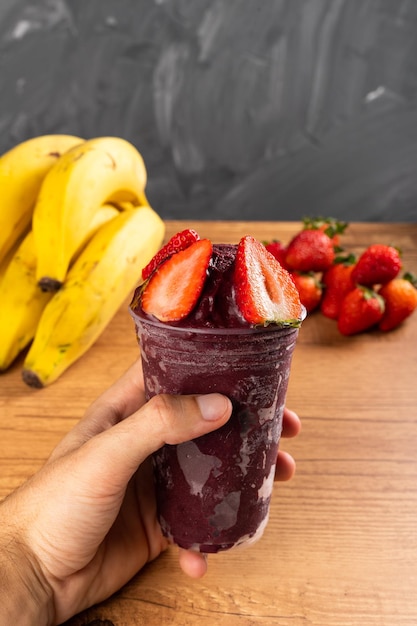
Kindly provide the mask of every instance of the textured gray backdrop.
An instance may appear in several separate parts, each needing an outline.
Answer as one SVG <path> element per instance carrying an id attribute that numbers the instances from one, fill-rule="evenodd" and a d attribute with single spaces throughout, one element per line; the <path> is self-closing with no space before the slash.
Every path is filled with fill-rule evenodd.
<path id="1" fill-rule="evenodd" d="M 21 140 L 42 133 L 67 132 L 84 136 L 119 135 L 132 141 L 144 155 L 149 175 L 148 195 L 154 208 L 165 218 L 236 219 L 298 219 L 307 214 L 333 215 L 348 220 L 417 221 L 417 0 L 0 0 L 0 148 L 2 152 Z"/>

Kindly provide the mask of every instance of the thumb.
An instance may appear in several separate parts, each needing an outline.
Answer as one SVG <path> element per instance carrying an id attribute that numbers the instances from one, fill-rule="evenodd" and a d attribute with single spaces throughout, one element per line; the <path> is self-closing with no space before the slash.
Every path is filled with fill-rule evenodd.
<path id="1" fill-rule="evenodd" d="M 196 396 L 164 395 L 156 396 L 129 417 L 96 436 L 83 445 L 79 452 L 87 454 L 89 461 L 89 483 L 101 489 L 120 489 L 124 487 L 140 465 L 147 457 L 165 444 L 178 444 L 199 437 L 224 425 L 231 416 L 232 404 L 228 398 L 218 393 Z"/>

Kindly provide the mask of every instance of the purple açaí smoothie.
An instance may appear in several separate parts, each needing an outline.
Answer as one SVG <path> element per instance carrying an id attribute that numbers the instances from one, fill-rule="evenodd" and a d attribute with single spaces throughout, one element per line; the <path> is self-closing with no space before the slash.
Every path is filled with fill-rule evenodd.
<path id="1" fill-rule="evenodd" d="M 242 316 L 236 303 L 232 278 L 236 246 L 222 244 L 213 246 L 213 254 L 204 288 L 196 307 L 183 321 L 167 324 L 145 314 L 140 307 L 140 287 L 133 298 L 131 309 L 141 350 L 147 399 L 159 393 L 180 394 L 221 393 L 232 399 L 233 413 L 229 421 L 220 429 L 197 439 L 178 445 L 166 445 L 153 455 L 159 520 L 163 533 L 176 544 L 184 548 L 210 553 L 253 542 L 260 538 L 267 523 L 291 360 L 299 328 L 274 324 L 264 327 L 252 327 Z"/>

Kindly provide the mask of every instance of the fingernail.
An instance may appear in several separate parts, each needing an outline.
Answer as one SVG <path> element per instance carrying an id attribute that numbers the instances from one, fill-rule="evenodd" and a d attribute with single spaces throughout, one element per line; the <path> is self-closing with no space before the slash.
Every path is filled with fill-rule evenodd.
<path id="1" fill-rule="evenodd" d="M 196 400 L 199 406 L 203 419 L 207 421 L 215 421 L 223 417 L 230 406 L 230 400 L 226 397 L 220 394 L 216 393 L 212 394 L 197 396 Z"/>

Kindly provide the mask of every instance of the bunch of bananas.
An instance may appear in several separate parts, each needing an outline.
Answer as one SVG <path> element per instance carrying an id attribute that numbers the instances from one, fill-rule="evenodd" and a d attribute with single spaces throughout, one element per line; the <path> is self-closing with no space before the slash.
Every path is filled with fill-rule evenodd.
<path id="1" fill-rule="evenodd" d="M 138 282 L 143 268 L 160 248 L 165 232 L 165 223 L 149 205 L 145 194 L 146 170 L 142 156 L 130 142 L 116 137 L 100 137 L 88 140 L 66 135 L 44 135 L 21 143 L 0 156 L 0 371 L 6 370 L 24 348 L 31 344 L 24 361 L 22 377 L 29 386 L 43 387 L 53 382 L 91 347 Z"/>

